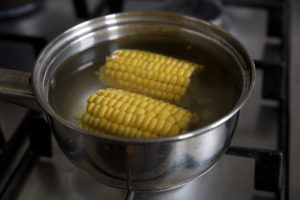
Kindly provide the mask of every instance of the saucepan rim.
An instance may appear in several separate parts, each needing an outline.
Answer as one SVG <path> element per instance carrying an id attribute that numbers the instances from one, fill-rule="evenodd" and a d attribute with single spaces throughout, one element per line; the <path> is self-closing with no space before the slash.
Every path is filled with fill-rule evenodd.
<path id="1" fill-rule="evenodd" d="M 185 140 L 208 132 L 213 129 L 221 125 L 232 118 L 244 105 L 247 101 L 254 87 L 255 77 L 255 69 L 253 61 L 243 46 L 230 34 L 222 30 L 218 27 L 208 22 L 188 16 L 166 12 L 130 12 L 126 13 L 121 13 L 109 15 L 89 20 L 73 27 L 62 33 L 48 44 L 39 55 L 32 73 L 32 81 L 36 98 L 39 103 L 42 107 L 52 118 L 61 123 L 70 129 L 79 133 L 95 137 L 95 138 L 103 140 L 109 140 L 110 142 L 133 143 L 138 143 L 142 144 L 149 143 L 155 143 L 175 141 Z M 48 77 L 44 77 L 49 66 L 50 66 L 51 60 L 49 55 L 55 55 L 57 45 L 63 45 L 63 41 L 76 38 L 81 38 L 80 33 L 87 32 L 91 24 L 104 23 L 108 27 L 114 24 L 117 19 L 127 18 L 131 18 L 137 21 L 139 17 L 144 18 L 148 18 L 153 20 L 163 18 L 171 19 L 177 21 L 182 21 L 179 23 L 184 23 L 204 26 L 215 34 L 222 37 L 231 43 L 231 48 L 234 54 L 239 54 L 241 59 L 245 62 L 240 66 L 249 72 L 247 77 L 244 73 L 244 78 L 248 80 L 248 84 L 242 86 L 241 94 L 232 110 L 222 117 L 214 122 L 195 130 L 182 134 L 170 137 L 147 139 L 126 138 L 104 134 L 97 134 L 87 130 L 79 128 L 77 125 L 65 119 L 55 112 L 55 111 L 51 106 L 47 97 L 45 94 L 49 88 L 44 88 L 44 87 L 40 80 L 50 78 Z"/>

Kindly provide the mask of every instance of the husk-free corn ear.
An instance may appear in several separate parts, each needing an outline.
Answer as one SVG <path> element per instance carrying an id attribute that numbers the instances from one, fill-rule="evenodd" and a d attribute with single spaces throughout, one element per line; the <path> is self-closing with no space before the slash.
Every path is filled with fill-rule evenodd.
<path id="1" fill-rule="evenodd" d="M 104 90 L 99 90 L 97 94 L 93 94 L 89 97 L 86 112 L 82 117 L 78 127 L 80 127 L 94 132 L 133 138 L 153 138 L 177 135 L 186 131 L 192 123 L 193 123 L 197 120 L 196 116 L 187 110 L 165 102 L 146 96 L 122 90 L 113 89 L 109 88 Z"/>
<path id="2" fill-rule="evenodd" d="M 196 69 L 202 69 L 203 66 L 197 64 L 166 56 L 149 52 L 138 50 L 132 50 L 127 49 L 123 50 L 117 50 L 108 58 L 104 66 L 100 68 L 100 80 L 111 87 L 119 88 L 143 94 L 172 102 L 179 102 L 185 93 L 190 83 L 192 75 Z"/>

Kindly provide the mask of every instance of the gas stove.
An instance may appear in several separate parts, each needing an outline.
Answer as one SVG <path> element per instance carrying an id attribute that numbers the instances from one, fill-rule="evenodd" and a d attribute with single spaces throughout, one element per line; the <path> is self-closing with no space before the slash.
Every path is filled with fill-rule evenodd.
<path id="1" fill-rule="evenodd" d="M 290 8 L 289 1 L 265 0 L 249 0 L 243 1 L 233 0 L 213 1 L 218 3 L 211 6 L 211 12 L 197 12 L 197 6 L 201 6 L 201 1 L 153 1 L 138 0 L 112 1 L 92 1 L 76 0 L 70 1 L 44 0 L 36 9 L 25 15 L 1 19 L 0 24 L 0 66 L 8 68 L 26 71 L 31 71 L 36 56 L 45 45 L 58 34 L 75 24 L 90 18 L 116 12 L 133 11 L 144 11 L 159 10 L 177 12 L 211 21 L 232 34 L 244 45 L 254 59 L 257 69 L 256 85 L 254 91 L 245 107 L 241 110 L 237 127 L 230 148 L 211 170 L 205 174 L 181 187 L 165 191 L 145 192 L 126 191 L 106 186 L 75 168 L 66 158 L 61 151 L 52 136 L 48 125 L 41 114 L 4 102 L 0 101 L 0 170 L 1 174 L 0 185 L 0 199 L 73 199 L 117 199 L 154 199 L 207 199 L 248 199 L 257 200 L 280 199 L 285 200 L 289 199 L 289 138 L 290 134 L 289 125 L 290 121 L 289 116 L 289 74 L 290 68 L 289 55 L 289 38 Z M 179 8 L 186 5 L 185 9 Z M 208 1 L 202 1 L 207 5 Z"/>

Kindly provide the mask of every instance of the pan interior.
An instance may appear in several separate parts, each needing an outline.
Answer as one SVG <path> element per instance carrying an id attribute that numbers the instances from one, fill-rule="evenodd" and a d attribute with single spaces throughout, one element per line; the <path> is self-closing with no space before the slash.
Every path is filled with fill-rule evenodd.
<path id="1" fill-rule="evenodd" d="M 104 35 L 100 32 L 91 34 L 83 39 L 76 41 L 71 44 L 60 53 L 66 59 L 59 59 L 61 63 L 56 63 L 56 69 L 51 78 L 49 84 L 49 93 L 48 97 L 50 104 L 57 113 L 64 118 L 72 123 L 77 124 L 85 110 L 87 98 L 98 90 L 107 86 L 100 82 L 96 73 L 100 67 L 104 65 L 106 58 L 114 51 L 118 49 L 137 49 L 149 51 L 166 55 L 204 65 L 204 70 L 199 73 L 191 84 L 183 101 L 180 106 L 184 107 L 198 114 L 200 121 L 198 128 L 209 124 L 219 119 L 231 111 L 236 104 L 241 93 L 243 84 L 241 68 L 238 63 L 230 53 L 223 47 L 214 41 L 202 36 L 185 30 L 173 29 L 161 31 L 157 30 L 150 33 L 146 31 L 130 33 L 122 35 L 122 28 L 119 27 L 116 34 L 114 29 L 108 29 Z M 74 49 L 84 46 L 83 44 L 91 43 L 92 40 L 92 45 L 87 45 L 76 52 Z M 152 30 L 156 30 L 152 26 Z"/>

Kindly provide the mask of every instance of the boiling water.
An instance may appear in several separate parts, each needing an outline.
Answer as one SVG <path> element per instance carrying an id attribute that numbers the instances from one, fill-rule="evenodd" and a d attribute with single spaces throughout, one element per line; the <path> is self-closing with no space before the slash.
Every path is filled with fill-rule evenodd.
<path id="1" fill-rule="evenodd" d="M 100 82 L 96 73 L 100 67 L 104 65 L 106 57 L 110 55 L 114 50 L 126 48 L 145 50 L 170 56 L 204 65 L 204 70 L 195 75 L 183 100 L 180 106 L 184 107 L 198 114 L 200 121 L 199 126 L 204 126 L 220 118 L 232 110 L 238 99 L 241 88 L 238 87 L 239 83 L 233 79 L 228 69 L 234 64 L 222 51 L 215 51 L 214 44 L 208 45 L 204 45 L 188 42 L 190 41 L 176 38 L 160 36 L 128 36 L 128 37 L 120 39 L 103 42 L 72 57 L 67 60 L 60 66 L 52 79 L 50 88 L 49 99 L 56 112 L 68 120 L 77 123 L 84 112 L 88 97 L 93 93 L 106 86 Z"/>

